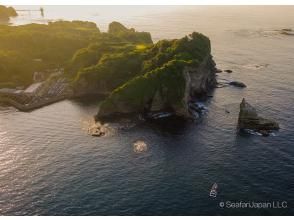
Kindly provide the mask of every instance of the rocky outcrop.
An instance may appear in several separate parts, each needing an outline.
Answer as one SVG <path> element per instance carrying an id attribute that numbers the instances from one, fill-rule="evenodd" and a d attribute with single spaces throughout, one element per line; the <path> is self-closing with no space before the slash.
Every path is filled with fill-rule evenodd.
<path id="1" fill-rule="evenodd" d="M 108 32 L 109 34 L 129 41 L 130 40 L 134 41 L 137 43 L 152 43 L 152 41 L 151 34 L 147 32 L 138 32 L 133 28 L 128 29 L 123 25 L 121 23 L 117 22 L 113 22 L 109 24 Z"/>
<path id="2" fill-rule="evenodd" d="M 211 55 L 210 55 L 196 68 L 192 68 L 188 67 L 184 68 L 183 74 L 185 77 L 185 93 L 183 97 L 184 108 L 184 112 L 181 112 L 181 109 L 175 111 L 178 112 L 180 116 L 190 117 L 191 115 L 191 110 L 189 106 L 189 104 L 192 100 L 196 100 L 199 98 L 205 98 L 211 90 L 215 87 L 217 83 L 216 78 L 216 66 L 214 61 L 213 60 Z"/>
<path id="3" fill-rule="evenodd" d="M 252 106 L 243 98 L 243 99 L 240 105 L 240 109 L 238 122 L 238 126 L 241 132 L 248 129 L 251 130 L 258 132 L 262 133 L 261 134 L 266 136 L 270 131 L 279 129 L 279 124 L 273 120 L 272 119 L 268 119 L 261 117 L 257 114 L 256 109 Z"/>
<path id="4" fill-rule="evenodd" d="M 9 21 L 10 17 L 14 17 L 18 16 L 18 15 L 14 8 L 12 7 L 6 7 L 2 5 L 0 5 L 0 21 Z"/>
<path id="5" fill-rule="evenodd" d="M 127 81 L 121 86 L 115 89 L 100 105 L 96 120 L 113 117 L 115 115 L 128 115 L 141 114 L 147 117 L 154 114 L 160 118 L 167 115 L 173 115 L 188 118 L 199 116 L 199 112 L 195 112 L 198 108 L 196 102 L 200 99 L 207 97 L 209 91 L 216 86 L 216 65 L 212 58 L 211 53 L 210 41 L 207 37 L 194 31 L 193 33 L 181 39 L 171 40 L 162 40 L 151 47 L 144 53 L 141 73 L 137 74 L 137 76 Z"/>
<path id="6" fill-rule="evenodd" d="M 232 81 L 228 83 L 230 84 L 229 85 L 235 86 L 236 87 L 245 88 L 246 86 L 243 82 L 237 81 Z"/>
<path id="7" fill-rule="evenodd" d="M 128 101 L 120 94 L 115 94 L 109 99 L 101 105 L 98 113 L 96 119 L 119 114 L 124 114 L 141 113 L 148 114 L 151 112 L 171 112 L 175 115 L 187 118 L 193 118 L 193 111 L 190 107 L 191 101 L 206 97 L 210 90 L 216 87 L 215 64 L 210 54 L 208 57 L 204 59 L 202 63 L 200 63 L 198 67 L 185 66 L 180 73 L 178 73 L 179 80 L 174 82 L 175 84 L 170 89 L 167 85 L 160 84 L 149 93 L 143 94 L 133 94 L 135 98 L 139 95 L 143 96 L 140 102 L 135 104 L 136 101 L 129 97 Z M 175 97 L 168 97 L 171 89 L 175 91 L 177 90 Z M 154 83 L 151 79 L 150 82 L 145 84 L 151 88 Z M 180 96 L 180 102 L 174 102 L 177 98 L 177 96 Z M 182 80 L 184 87 L 181 89 Z M 148 90 L 143 88 L 142 88 L 140 88 L 144 91 Z M 171 80 L 174 77 L 170 76 Z"/>
<path id="8" fill-rule="evenodd" d="M 287 35 L 294 36 L 294 30 L 290 28 L 283 28 L 285 29 L 281 29 L 280 33 L 284 35 Z"/>

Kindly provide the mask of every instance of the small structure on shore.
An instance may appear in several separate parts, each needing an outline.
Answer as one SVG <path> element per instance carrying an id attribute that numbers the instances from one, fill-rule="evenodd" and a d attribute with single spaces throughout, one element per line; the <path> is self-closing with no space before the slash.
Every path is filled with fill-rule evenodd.
<path id="1" fill-rule="evenodd" d="M 30 85 L 27 89 L 24 90 L 24 93 L 28 95 L 33 95 L 37 93 L 40 88 L 41 88 L 43 84 L 42 82 L 37 82 L 39 83 L 34 83 Z"/>

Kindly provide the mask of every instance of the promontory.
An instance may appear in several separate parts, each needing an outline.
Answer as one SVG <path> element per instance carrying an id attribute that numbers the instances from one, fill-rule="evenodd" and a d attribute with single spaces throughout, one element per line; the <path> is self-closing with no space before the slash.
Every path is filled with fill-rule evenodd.
<path id="1" fill-rule="evenodd" d="M 146 32 L 139 32 L 132 28 L 128 28 L 118 22 L 111 22 L 107 32 L 101 32 L 95 23 L 79 21 L 58 21 L 45 24 L 31 24 L 20 26 L 13 26 L 1 25 L 0 30 L 0 60 L 3 64 L 0 68 L 1 73 L 0 80 L 0 100 L 25 111 L 40 107 L 47 104 L 64 99 L 91 95 L 104 96 L 104 100 L 100 104 L 96 119 L 103 119 L 118 115 L 141 114 L 146 116 L 151 113 L 158 113 L 173 114 L 185 118 L 196 117 L 201 110 L 196 101 L 203 98 L 216 86 L 216 67 L 212 58 L 210 40 L 201 33 L 194 32 L 180 39 L 163 40 L 153 43 L 150 33 Z M 14 65 L 17 60 L 18 66 Z"/>

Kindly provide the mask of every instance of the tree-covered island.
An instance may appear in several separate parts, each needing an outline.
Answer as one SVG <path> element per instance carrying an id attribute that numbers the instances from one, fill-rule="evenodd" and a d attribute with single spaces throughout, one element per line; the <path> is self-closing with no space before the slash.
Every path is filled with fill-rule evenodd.
<path id="1" fill-rule="evenodd" d="M 22 110 L 29 110 L 63 99 L 92 94 L 105 95 L 105 99 L 101 104 L 96 118 L 103 118 L 118 114 L 161 112 L 163 111 L 186 117 L 197 116 L 197 106 L 193 105 L 197 97 L 204 97 L 215 85 L 215 64 L 212 59 L 209 39 L 205 36 L 195 32 L 181 39 L 167 40 L 162 40 L 154 44 L 150 34 L 146 32 L 137 32 L 132 28 L 128 28 L 117 22 L 112 22 L 107 32 L 101 32 L 95 23 L 82 21 L 57 21 L 46 24 L 31 24 L 19 26 L 0 25 L 0 101 L 5 102 Z"/>

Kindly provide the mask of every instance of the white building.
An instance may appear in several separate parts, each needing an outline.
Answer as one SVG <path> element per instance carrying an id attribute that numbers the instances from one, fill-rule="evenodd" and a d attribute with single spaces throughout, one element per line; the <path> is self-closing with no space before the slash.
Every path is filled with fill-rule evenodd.
<path id="1" fill-rule="evenodd" d="M 37 82 L 39 83 L 34 83 L 32 84 L 26 89 L 24 91 L 25 94 L 30 95 L 37 93 L 41 87 L 43 83 L 44 82 Z"/>

